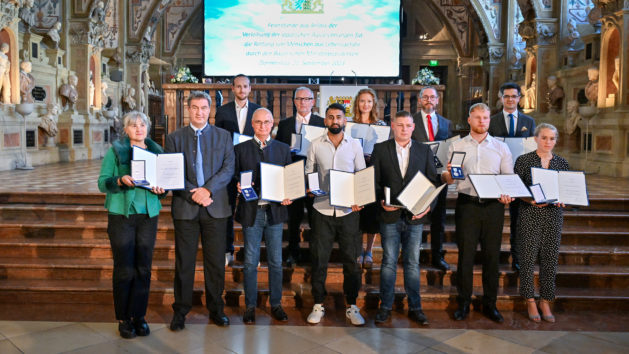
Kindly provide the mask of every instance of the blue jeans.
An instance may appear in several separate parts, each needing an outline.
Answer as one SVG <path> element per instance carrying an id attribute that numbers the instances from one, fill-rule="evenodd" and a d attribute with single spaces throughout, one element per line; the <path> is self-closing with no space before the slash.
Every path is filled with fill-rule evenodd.
<path id="1" fill-rule="evenodd" d="M 380 290 L 381 308 L 391 310 L 394 300 L 394 291 L 396 278 L 397 262 L 401 245 L 404 271 L 404 283 L 405 289 L 408 299 L 409 310 L 421 310 L 421 300 L 419 291 L 420 281 L 419 255 L 421 244 L 423 224 L 411 225 L 401 218 L 395 223 L 388 224 L 382 223 L 380 225 L 383 254 L 381 273 Z"/>
<path id="2" fill-rule="evenodd" d="M 261 243 L 264 232 L 268 264 L 270 297 L 269 301 L 272 308 L 281 304 L 282 288 L 282 234 L 283 224 L 279 223 L 274 225 L 268 225 L 269 219 L 266 207 L 257 211 L 256 218 L 253 226 L 244 228 L 244 245 L 245 249 L 244 272 L 244 280 L 245 302 L 247 308 L 255 307 L 257 299 L 257 267 L 259 260 Z"/>

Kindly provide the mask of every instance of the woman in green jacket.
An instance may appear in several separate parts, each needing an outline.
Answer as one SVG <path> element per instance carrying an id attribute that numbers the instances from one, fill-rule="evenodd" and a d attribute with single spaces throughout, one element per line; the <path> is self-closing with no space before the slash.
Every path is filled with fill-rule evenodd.
<path id="1" fill-rule="evenodd" d="M 160 199 L 167 194 L 161 187 L 154 187 L 150 190 L 142 188 L 136 188 L 130 170 L 130 162 L 132 158 L 132 146 L 137 146 L 157 154 L 163 151 L 159 145 L 147 137 L 151 122 L 143 112 L 131 111 L 123 117 L 123 136 L 112 144 L 102 163 L 98 184 L 99 190 L 106 193 L 105 207 L 108 211 L 108 232 L 114 261 L 113 278 L 113 292 L 116 318 L 119 322 L 119 333 L 124 338 L 149 335 L 150 330 L 144 318 L 148 304 L 153 250 L 156 236 L 159 212 L 161 208 Z"/>

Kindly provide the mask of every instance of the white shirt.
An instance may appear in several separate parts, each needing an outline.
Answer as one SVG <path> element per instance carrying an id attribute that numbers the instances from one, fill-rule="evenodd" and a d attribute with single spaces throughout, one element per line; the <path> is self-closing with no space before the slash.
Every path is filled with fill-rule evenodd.
<path id="1" fill-rule="evenodd" d="M 245 104 L 241 107 L 238 106 L 237 102 L 233 102 L 235 103 L 236 114 L 238 121 L 239 131 L 242 135 L 244 131 L 247 118 L 248 108 L 248 101 L 245 101 Z"/>
<path id="2" fill-rule="evenodd" d="M 401 174 L 404 179 L 408 166 L 409 163 L 410 149 L 413 141 L 409 141 L 405 147 L 400 146 L 396 140 L 395 142 L 397 158 Z"/>
<path id="3" fill-rule="evenodd" d="M 264 146 L 262 146 L 262 142 L 255 134 L 253 138 L 254 139 L 260 148 L 260 150 L 263 150 L 268 144 L 271 139 L 269 135 L 265 140 Z M 260 198 L 258 202 L 258 205 L 264 205 L 269 204 L 269 202 Z"/>
<path id="4" fill-rule="evenodd" d="M 503 142 L 487 134 L 487 136 L 480 144 L 469 135 L 452 143 L 448 152 L 448 156 L 451 156 L 454 151 L 460 151 L 466 153 L 463 163 L 463 171 L 465 176 L 465 180 L 455 180 L 457 192 L 473 196 L 478 196 L 469 178 L 469 174 L 514 174 L 513 168 L 512 155 L 507 145 Z"/>
<path id="5" fill-rule="evenodd" d="M 430 114 L 430 121 L 432 122 L 433 132 L 433 137 L 434 135 L 436 141 L 436 137 L 438 129 L 438 119 L 436 111 L 434 111 L 434 112 Z M 428 128 L 428 123 L 427 114 L 422 110 L 421 109 L 421 114 L 424 126 L 424 128 L 426 132 L 426 137 L 430 138 L 430 136 Z"/>
<path id="6" fill-rule="evenodd" d="M 363 154 L 363 150 L 359 141 L 344 133 L 342 141 L 336 148 L 329 138 L 326 131 L 321 137 L 317 138 L 312 141 L 307 154 L 307 159 L 305 169 L 306 173 L 319 172 L 320 188 L 327 193 L 325 196 L 319 196 L 315 197 L 314 208 L 323 215 L 340 217 L 350 214 L 353 210 L 350 208 L 334 207 L 330 205 L 329 194 L 329 170 L 334 169 L 349 172 L 355 172 L 364 169 L 366 166 Z"/>
<path id="7" fill-rule="evenodd" d="M 307 116 L 302 116 L 298 113 L 296 113 L 295 118 L 296 116 L 295 123 L 295 132 L 298 134 L 302 133 L 301 132 L 301 128 L 303 124 L 309 124 L 309 122 L 310 118 L 312 114 L 311 112 L 306 115 Z"/>
<path id="8" fill-rule="evenodd" d="M 508 136 L 510 124 L 510 120 L 509 113 L 503 110 L 503 113 L 506 126 L 507 130 L 507 136 Z M 516 132 L 518 120 L 518 110 L 516 109 L 512 114 L 513 114 L 514 120 L 514 135 Z"/>

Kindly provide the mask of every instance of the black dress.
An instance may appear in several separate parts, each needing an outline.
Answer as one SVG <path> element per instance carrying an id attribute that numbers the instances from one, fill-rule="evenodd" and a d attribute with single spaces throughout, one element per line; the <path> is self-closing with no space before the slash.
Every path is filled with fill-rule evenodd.
<path id="1" fill-rule="evenodd" d="M 534 298 L 534 268 L 536 260 L 539 254 L 540 269 L 539 273 L 540 297 L 545 300 L 552 301 L 555 297 L 555 280 L 563 220 L 563 209 L 552 204 L 542 208 L 523 202 L 520 205 L 518 223 L 518 244 L 520 255 L 520 295 L 527 299 Z M 519 175 L 526 186 L 532 185 L 532 176 L 531 171 L 532 167 L 542 168 L 541 159 L 535 151 L 520 156 L 516 161 L 514 168 L 514 172 Z M 569 170 L 568 162 L 563 158 L 553 154 L 549 164 L 549 169 L 556 170 Z"/>

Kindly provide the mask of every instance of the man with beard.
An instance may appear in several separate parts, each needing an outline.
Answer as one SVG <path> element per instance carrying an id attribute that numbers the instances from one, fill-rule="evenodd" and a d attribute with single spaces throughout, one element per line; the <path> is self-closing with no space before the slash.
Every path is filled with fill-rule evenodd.
<path id="1" fill-rule="evenodd" d="M 451 145 L 448 153 L 449 157 L 454 151 L 467 153 L 462 167 L 466 180 L 457 180 L 457 189 L 458 195 L 455 212 L 456 238 L 459 253 L 457 271 L 457 286 L 459 307 L 454 314 L 455 320 L 463 320 L 469 315 L 473 284 L 473 269 L 477 246 L 480 240 L 483 257 L 482 271 L 483 289 L 483 313 L 492 320 L 499 323 L 504 321 L 496 306 L 499 273 L 498 268 L 504 218 L 504 205 L 510 203 L 514 199 L 502 194 L 500 199 L 494 200 L 479 199 L 477 194 L 469 178 L 469 174 L 513 174 L 513 165 L 511 152 L 505 143 L 493 138 L 488 132 L 490 121 L 490 108 L 481 102 L 470 106 L 468 121 L 470 128 L 470 134 Z M 443 180 L 450 184 L 455 182 L 451 175 L 451 166 L 448 162 L 447 170 L 442 173 Z"/>
<path id="2" fill-rule="evenodd" d="M 248 100 L 249 95 L 251 91 L 250 79 L 243 74 L 237 74 L 232 81 L 232 91 L 234 95 L 234 101 L 228 103 L 218 108 L 215 117 L 215 125 L 228 131 L 232 134 L 237 133 L 250 136 L 254 135 L 252 124 L 252 118 L 253 114 L 260 106 Z M 225 260 L 225 266 L 229 265 L 233 260 L 234 246 L 233 216 L 237 192 L 235 182 L 232 181 L 227 187 L 232 213 L 227 222 Z"/>
<path id="3" fill-rule="evenodd" d="M 329 192 L 329 170 L 334 169 L 349 172 L 358 171 L 366 167 L 360 142 L 343 132 L 347 121 L 345 115 L 345 106 L 334 102 L 326 109 L 325 122 L 328 131 L 320 137 L 313 140 L 307 154 L 306 173 L 318 172 L 321 187 L 326 192 L 326 196 L 319 196 L 315 198 L 312 220 L 313 224 L 313 232 L 310 242 L 310 247 L 312 263 L 312 291 L 315 304 L 312 311 L 307 320 L 311 324 L 318 324 L 324 315 L 323 303 L 326 293 L 325 285 L 328 264 L 334 241 L 338 241 L 343 267 L 344 282 L 343 288 L 347 304 L 346 316 L 353 325 L 364 325 L 364 320 L 356 303 L 361 284 L 362 270 L 357 261 L 362 236 L 359 227 L 359 212 L 362 207 L 354 205 L 350 208 L 335 207 L 330 205 Z"/>

